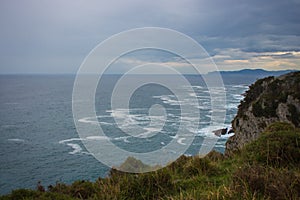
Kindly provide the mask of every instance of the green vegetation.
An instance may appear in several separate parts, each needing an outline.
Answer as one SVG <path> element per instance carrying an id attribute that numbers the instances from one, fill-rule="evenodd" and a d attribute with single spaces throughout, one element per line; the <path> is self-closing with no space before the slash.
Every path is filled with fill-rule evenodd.
<path id="1" fill-rule="evenodd" d="M 40 199 L 44 200 L 57 199 L 165 199 L 175 200 L 186 199 L 292 199 L 300 199 L 300 130 L 287 123 L 275 123 L 266 129 L 257 140 L 247 145 L 239 152 L 230 157 L 225 157 L 221 154 L 217 152 L 212 152 L 203 158 L 197 156 L 191 157 L 181 156 L 177 161 L 172 163 L 167 167 L 154 172 L 139 174 L 131 174 L 118 171 L 115 169 L 111 169 L 109 177 L 105 178 L 99 178 L 96 182 L 82 181 L 77 181 L 70 185 L 58 183 L 44 192 L 40 190 L 33 190 L 21 189 L 13 191 L 8 195 L 0 197 L 1 200 L 18 199 Z M 139 166 L 142 164 L 132 158 L 129 159 Z"/>
<path id="2" fill-rule="evenodd" d="M 269 77 L 262 79 L 258 80 L 250 86 L 248 91 L 246 91 L 244 99 L 239 106 L 238 114 L 236 118 L 244 118 L 244 113 L 249 107 L 251 104 L 253 107 L 253 113 L 255 117 L 264 117 L 268 118 L 272 117 L 276 118 L 277 116 L 276 110 L 280 103 L 286 103 L 289 95 L 295 99 L 300 99 L 300 72 L 295 72 L 288 75 L 281 79 L 279 78 Z M 293 122 L 296 126 L 300 124 L 299 114 L 296 109 L 290 108 L 290 112 L 294 115 L 289 117 L 294 120 L 296 118 Z"/>
<path id="3" fill-rule="evenodd" d="M 287 118 L 292 121 L 293 124 L 295 124 L 295 126 L 299 127 L 300 125 L 300 113 L 297 112 L 297 109 L 294 105 L 290 104 L 288 105 L 289 111 L 291 114 L 292 115 Z"/>
<path id="4" fill-rule="evenodd" d="M 247 91 L 246 91 L 244 100 L 242 100 L 239 106 L 239 111 L 238 109 L 237 117 L 242 117 L 245 110 L 247 110 L 248 107 L 251 103 L 252 102 L 259 98 L 259 96 L 263 93 L 265 89 L 263 85 L 272 82 L 274 79 L 274 77 L 272 76 L 266 78 L 257 80 L 255 83 L 249 86 L 249 90 Z"/>
<path id="5" fill-rule="evenodd" d="M 259 162 L 257 163 L 264 166 L 281 167 L 293 167 L 298 164 L 300 164 L 300 133 L 298 132 L 292 131 L 293 127 L 284 123 L 277 122 L 279 123 L 274 124 L 267 128 L 267 130 L 261 135 L 260 139 L 249 144 L 245 146 L 243 153 L 244 160 L 248 160 L 248 162 Z"/>

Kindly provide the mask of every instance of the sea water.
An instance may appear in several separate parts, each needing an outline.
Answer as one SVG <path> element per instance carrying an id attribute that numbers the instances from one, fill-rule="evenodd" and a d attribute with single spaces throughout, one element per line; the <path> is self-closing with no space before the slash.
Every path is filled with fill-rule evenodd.
<path id="1" fill-rule="evenodd" d="M 75 76 L 71 75 L 0 75 L 0 193 L 5 194 L 16 188 L 35 188 L 38 181 L 47 186 L 58 182 L 71 183 L 77 179 L 94 181 L 99 177 L 108 176 L 109 168 L 94 158 L 85 148 L 76 130 L 72 112 L 72 93 Z M 184 85 L 177 85 L 180 90 L 189 94 L 191 98 L 197 97 L 199 102 L 194 107 L 200 111 L 200 119 L 188 118 L 181 118 L 180 106 L 191 103 L 188 97 L 179 103 L 175 94 L 167 88 L 154 84 L 150 84 L 139 87 L 133 94 L 130 100 L 128 108 L 120 109 L 112 109 L 110 104 L 111 96 L 115 83 L 119 79 L 119 75 L 106 75 L 99 83 L 95 97 L 95 104 L 97 120 L 90 116 L 81 117 L 78 121 L 84 124 L 100 124 L 106 136 L 90 136 L 87 140 L 110 140 L 116 145 L 128 151 L 139 152 L 146 152 L 159 149 L 168 144 L 171 140 L 175 140 L 180 145 L 187 145 L 184 138 L 176 138 L 176 132 L 182 120 L 186 123 L 199 120 L 199 127 L 195 130 L 189 130 L 197 136 L 184 154 L 189 155 L 194 155 L 198 153 L 204 138 L 210 134 L 208 130 L 211 117 L 211 105 L 210 92 L 201 78 L 197 76 L 186 76 L 192 85 L 191 89 Z M 219 128 L 229 127 L 237 111 L 237 107 L 243 98 L 242 94 L 248 89 L 248 83 L 241 80 L 224 80 L 226 95 L 226 117 L 224 126 Z M 157 122 L 164 121 L 164 126 L 162 130 L 156 128 L 154 123 L 149 128 L 149 108 L 154 104 L 160 104 L 166 109 L 166 117 L 157 116 Z M 139 138 L 123 133 L 121 128 L 128 130 L 137 125 L 143 128 Z M 223 152 L 227 138 L 220 138 L 213 148 L 218 151 Z M 115 125 L 118 120 L 123 121 L 122 127 Z M 160 132 L 149 139 L 149 135 L 156 131 Z"/>

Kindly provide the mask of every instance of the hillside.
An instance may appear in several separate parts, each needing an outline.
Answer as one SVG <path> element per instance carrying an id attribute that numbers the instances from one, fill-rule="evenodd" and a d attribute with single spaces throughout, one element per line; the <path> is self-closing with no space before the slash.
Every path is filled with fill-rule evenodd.
<path id="1" fill-rule="evenodd" d="M 292 124 L 296 127 L 300 127 L 300 72 L 295 72 L 277 77 L 273 77 L 273 76 L 258 80 L 250 86 L 250 88 L 246 93 L 244 99 L 239 106 L 237 116 L 233 119 L 232 125 L 236 135 L 232 137 L 226 142 L 226 154 L 228 155 L 235 151 L 240 149 L 247 143 L 256 139 L 265 128 L 271 124 L 278 121 L 281 122 L 287 122 Z"/>

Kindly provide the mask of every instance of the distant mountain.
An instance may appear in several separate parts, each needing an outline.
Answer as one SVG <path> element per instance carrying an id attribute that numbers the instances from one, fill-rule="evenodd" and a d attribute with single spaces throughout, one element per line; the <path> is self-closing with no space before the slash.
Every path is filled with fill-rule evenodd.
<path id="1" fill-rule="evenodd" d="M 270 76 L 275 76 L 275 77 L 292 72 L 294 72 L 297 70 L 288 70 L 272 71 L 268 71 L 261 69 L 242 69 L 244 70 L 234 71 L 219 71 L 223 79 L 223 82 L 226 84 L 250 84 L 254 82 L 259 79 Z M 205 75 L 209 77 L 219 72 L 211 72 Z"/>
<path id="2" fill-rule="evenodd" d="M 296 71 L 294 70 L 288 70 L 272 71 L 268 71 L 261 69 L 242 69 L 244 70 L 234 71 L 221 71 L 219 72 L 223 75 L 234 74 L 249 75 L 266 76 L 279 76 L 288 73 Z"/>

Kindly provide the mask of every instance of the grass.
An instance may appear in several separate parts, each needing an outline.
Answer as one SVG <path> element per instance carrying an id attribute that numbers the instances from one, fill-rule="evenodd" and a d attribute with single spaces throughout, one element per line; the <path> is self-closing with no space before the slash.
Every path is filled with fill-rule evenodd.
<path id="1" fill-rule="evenodd" d="M 225 157 L 221 154 L 217 152 L 212 152 L 202 159 L 198 156 L 190 157 L 182 156 L 165 168 L 152 172 L 141 174 L 132 174 L 119 171 L 115 169 L 111 169 L 109 177 L 101 178 L 94 182 L 86 181 L 77 181 L 70 185 L 59 183 L 43 192 L 38 190 L 33 190 L 21 189 L 12 191 L 10 194 L 0 197 L 1 200 L 20 199 L 40 199 L 44 200 L 63 199 L 159 199 L 181 200 L 186 199 L 294 199 L 300 199 L 300 131 L 289 124 L 283 123 L 275 123 L 266 130 L 259 139 L 245 146 L 242 150 L 231 157 Z M 131 158 L 130 158 L 137 165 L 142 164 Z"/>

